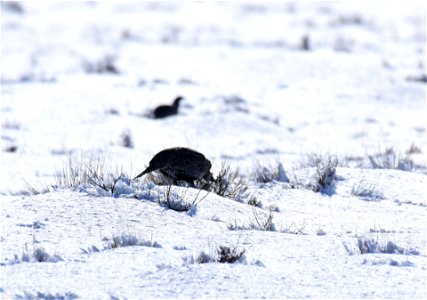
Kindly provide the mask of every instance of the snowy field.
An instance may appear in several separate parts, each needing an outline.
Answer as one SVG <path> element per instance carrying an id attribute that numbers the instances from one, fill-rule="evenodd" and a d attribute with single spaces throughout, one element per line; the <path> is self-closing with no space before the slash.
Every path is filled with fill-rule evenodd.
<path id="1" fill-rule="evenodd" d="M 35 2 L 13 3 L 1 1 L 1 151 L 0 194 L 1 214 L 0 299 L 117 299 L 188 298 L 427 298 L 426 289 L 426 46 L 426 5 L 421 2 L 263 2 L 239 3 L 153 2 Z M 229 165 L 224 193 L 185 186 L 160 185 L 153 175 L 134 180 L 158 151 L 176 146 L 192 148 L 204 154 L 212 163 L 212 172 L 215 177 Z M 178 96 L 183 96 L 178 115 L 162 119 L 149 118 L 150 112 L 159 104 L 169 104 Z M 71 162 L 77 169 L 74 176 L 68 174 Z M 90 172 L 89 181 L 81 175 Z"/>

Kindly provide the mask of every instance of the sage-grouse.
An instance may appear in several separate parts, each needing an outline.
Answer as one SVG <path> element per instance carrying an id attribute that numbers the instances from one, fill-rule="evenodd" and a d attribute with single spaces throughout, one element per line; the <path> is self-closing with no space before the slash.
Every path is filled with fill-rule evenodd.
<path id="1" fill-rule="evenodd" d="M 191 186 L 195 186 L 193 181 L 203 179 L 207 181 L 213 181 L 213 177 L 210 171 L 211 163 L 204 155 L 192 149 L 180 147 L 176 147 L 163 150 L 156 154 L 151 160 L 148 167 L 140 174 L 134 178 L 134 180 L 144 175 L 153 171 L 158 171 L 172 180 L 175 184 L 179 180 L 188 182 Z"/>
<path id="2" fill-rule="evenodd" d="M 164 118 L 172 115 L 176 115 L 178 112 L 178 108 L 180 101 L 184 98 L 182 97 L 177 97 L 174 101 L 172 105 L 162 105 L 157 107 L 153 112 L 153 116 L 155 119 Z"/>

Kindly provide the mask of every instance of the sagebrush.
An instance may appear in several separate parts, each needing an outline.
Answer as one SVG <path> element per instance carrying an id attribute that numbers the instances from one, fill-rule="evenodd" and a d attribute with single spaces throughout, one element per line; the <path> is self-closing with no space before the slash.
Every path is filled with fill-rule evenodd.
<path id="1" fill-rule="evenodd" d="M 209 190 L 220 196 L 232 199 L 238 201 L 242 201 L 243 198 L 247 196 L 248 189 L 248 182 L 244 177 L 240 175 L 238 170 L 232 171 L 229 165 L 227 165 L 223 160 L 221 167 L 221 169 L 218 174 L 215 178 L 213 182 L 209 184 Z"/>
<path id="2" fill-rule="evenodd" d="M 183 259 L 188 263 L 196 263 L 200 264 L 211 263 L 234 263 L 241 260 L 245 254 L 246 250 L 236 246 L 229 247 L 231 246 L 219 245 L 216 249 L 214 253 L 208 254 L 202 251 L 195 257 L 197 258 L 191 257 L 187 257 Z"/>

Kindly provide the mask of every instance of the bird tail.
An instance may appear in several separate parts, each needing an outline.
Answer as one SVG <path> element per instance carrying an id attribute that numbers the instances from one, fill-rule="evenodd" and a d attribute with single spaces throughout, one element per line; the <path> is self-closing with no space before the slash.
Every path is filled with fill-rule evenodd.
<path id="1" fill-rule="evenodd" d="M 147 173 L 148 173 L 152 170 L 148 170 L 150 169 L 148 168 L 146 169 L 141 173 L 134 178 L 132 179 L 135 180 L 140 177 L 141 177 Z"/>

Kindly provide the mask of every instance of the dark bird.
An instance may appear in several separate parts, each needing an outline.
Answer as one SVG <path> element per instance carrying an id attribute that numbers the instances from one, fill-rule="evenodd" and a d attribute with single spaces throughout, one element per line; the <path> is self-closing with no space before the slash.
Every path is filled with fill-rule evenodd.
<path id="1" fill-rule="evenodd" d="M 153 171 L 158 171 L 165 176 L 173 180 L 175 185 L 177 180 L 187 181 L 191 186 L 195 186 L 193 181 L 203 179 L 207 181 L 213 181 L 213 177 L 210 171 L 211 163 L 204 155 L 192 149 L 181 147 L 177 147 L 173 148 L 167 149 L 161 151 L 154 156 L 149 163 L 149 166 L 140 174 L 134 178 L 134 180 L 144 175 Z"/>
<path id="2" fill-rule="evenodd" d="M 155 119 L 164 118 L 172 115 L 176 115 L 178 112 L 178 108 L 180 101 L 184 98 L 179 96 L 174 101 L 172 105 L 163 105 L 159 106 L 153 111 L 153 115 Z"/>

